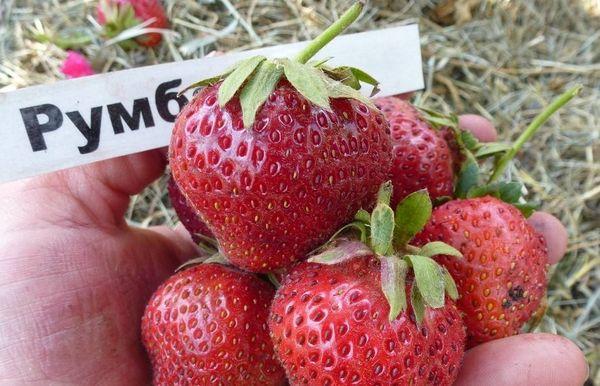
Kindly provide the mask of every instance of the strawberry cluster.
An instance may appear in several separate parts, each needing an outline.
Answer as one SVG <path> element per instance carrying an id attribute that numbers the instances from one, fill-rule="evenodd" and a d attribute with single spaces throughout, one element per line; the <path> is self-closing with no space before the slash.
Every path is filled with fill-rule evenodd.
<path id="1" fill-rule="evenodd" d="M 359 16 L 362 7 L 359 2 L 293 59 L 248 58 L 219 76 L 191 85 L 202 88 L 179 114 L 174 127 L 169 153 L 172 176 L 168 190 L 180 219 L 209 256 L 189 262 L 157 289 L 149 302 L 142 321 L 142 338 L 152 364 L 155 384 L 280 385 L 451 385 L 458 375 L 465 350 L 480 343 L 516 334 L 539 308 L 545 295 L 548 258 L 544 238 L 525 220 L 534 208 L 524 201 L 521 183 L 501 180 L 510 161 L 524 141 L 520 138 L 515 144 L 481 143 L 458 126 L 456 117 L 417 108 L 395 97 L 371 101 L 357 91 L 361 82 L 378 85 L 367 73 L 352 67 L 329 67 L 325 61 L 310 62 L 311 57 Z M 541 115 L 546 117 L 575 95 L 574 89 Z M 523 134 L 530 137 L 544 121 L 538 118 Z M 494 161 L 487 180 L 482 166 L 487 158 Z"/>

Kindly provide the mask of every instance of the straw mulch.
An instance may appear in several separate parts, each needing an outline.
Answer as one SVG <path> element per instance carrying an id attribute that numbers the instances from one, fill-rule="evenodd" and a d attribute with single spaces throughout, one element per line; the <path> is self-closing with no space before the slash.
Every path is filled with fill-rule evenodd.
<path id="1" fill-rule="evenodd" d="M 525 182 L 532 197 L 542 201 L 545 209 L 562 219 L 571 234 L 568 256 L 552 270 L 547 313 L 538 329 L 568 336 L 585 351 L 591 367 L 589 384 L 600 383 L 600 174 L 600 0 L 442 0 L 436 1 L 372 0 L 366 13 L 350 30 L 355 31 L 418 22 L 421 28 L 426 90 L 417 94 L 416 103 L 448 112 L 477 113 L 489 118 L 497 125 L 504 140 L 514 139 L 536 113 L 555 96 L 572 84 L 579 83 L 586 87 L 581 95 L 550 120 L 518 157 L 516 175 Z M 201 57 L 213 50 L 231 51 L 312 38 L 350 5 L 350 0 L 315 1 L 311 0 L 169 0 L 165 2 L 174 32 L 165 36 L 166 43 L 158 49 L 126 52 L 115 45 L 106 47 L 96 38 L 82 50 L 101 71 L 111 71 L 143 65 Z M 60 64 L 66 52 L 52 44 L 39 42 L 32 38 L 36 34 L 94 36 L 97 28 L 93 0 L 0 0 L 0 92 L 61 79 Z M 133 200 L 129 214 L 130 222 L 142 225 L 175 222 L 174 213 L 169 207 L 162 179 Z"/>

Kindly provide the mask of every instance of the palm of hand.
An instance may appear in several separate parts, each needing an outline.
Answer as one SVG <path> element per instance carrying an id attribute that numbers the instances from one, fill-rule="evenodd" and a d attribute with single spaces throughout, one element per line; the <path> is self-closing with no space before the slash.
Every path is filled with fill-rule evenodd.
<path id="1" fill-rule="evenodd" d="M 157 151 L 112 160 L 35 179 L 3 186 L 0 199 L 3 220 L 0 224 L 0 368 L 0 384 L 46 384 L 50 383 L 126 385 L 147 384 L 150 378 L 150 368 L 139 339 L 139 325 L 145 303 L 153 291 L 181 261 L 193 256 L 196 251 L 191 241 L 165 228 L 151 230 L 133 229 L 122 220 L 131 195 L 137 193 L 162 173 L 165 164 Z M 585 362 L 580 351 L 566 339 L 550 335 L 538 334 L 507 338 L 479 346 L 467 353 L 461 375 L 457 383 L 467 385 L 483 384 L 512 385 L 540 384 L 573 385 L 581 384 L 586 376 Z"/>
<path id="2" fill-rule="evenodd" d="M 122 219 L 130 197 L 162 172 L 162 162 L 158 153 L 148 153 L 81 168 L 6 187 L 0 197 L 4 220 L 0 226 L 0 251 L 0 313 L 3 317 L 0 322 L 0 380 L 33 380 L 90 384 L 143 384 L 149 381 L 149 368 L 139 338 L 139 322 L 145 303 L 158 284 L 173 272 L 179 261 L 194 251 L 174 233 L 129 228 Z M 121 179 L 110 173 L 118 170 Z M 112 180 L 100 178 L 104 175 Z"/>

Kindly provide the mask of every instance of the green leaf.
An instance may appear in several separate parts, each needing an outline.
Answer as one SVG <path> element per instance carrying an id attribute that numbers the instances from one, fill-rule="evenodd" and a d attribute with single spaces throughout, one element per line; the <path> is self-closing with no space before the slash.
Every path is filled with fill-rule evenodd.
<path id="1" fill-rule="evenodd" d="M 499 188 L 500 198 L 504 201 L 508 203 L 515 203 L 522 197 L 523 186 L 520 182 L 513 181 L 501 183 Z"/>
<path id="2" fill-rule="evenodd" d="M 186 87 L 182 90 L 178 92 L 178 96 L 179 96 L 192 89 L 195 89 L 201 87 L 209 86 L 217 83 L 222 80 L 225 75 L 218 75 L 216 76 L 204 79 L 201 80 L 191 84 Z"/>
<path id="3" fill-rule="evenodd" d="M 458 118 L 455 114 L 448 115 L 438 112 L 434 110 L 421 107 L 417 107 L 425 119 L 436 129 L 440 129 L 443 127 L 449 127 L 457 131 L 458 123 Z"/>
<path id="4" fill-rule="evenodd" d="M 352 88 L 337 81 L 330 79 L 323 75 L 326 80 L 327 90 L 328 88 L 328 94 L 330 98 L 341 98 L 354 99 L 359 101 L 363 103 L 369 107 L 373 109 L 377 108 L 374 104 L 371 99 L 364 96 L 358 91 Z"/>
<path id="5" fill-rule="evenodd" d="M 514 206 L 522 213 L 525 218 L 529 218 L 534 212 L 540 208 L 540 203 L 536 203 L 528 202 L 526 203 L 514 203 L 513 206 Z"/>
<path id="6" fill-rule="evenodd" d="M 374 86 L 371 95 L 371 97 L 379 91 L 379 82 L 369 74 L 359 68 L 348 66 L 343 66 L 332 68 L 325 66 L 320 67 L 329 77 L 342 83 L 356 90 L 361 89 L 361 82 L 363 82 Z"/>
<path id="7" fill-rule="evenodd" d="M 380 186 L 377 197 L 377 203 L 380 204 L 384 204 L 389 206 L 390 204 L 393 188 L 392 182 L 390 181 L 386 181 Z"/>
<path id="8" fill-rule="evenodd" d="M 312 66 L 318 68 L 323 66 L 326 62 L 327 62 L 334 58 L 332 57 L 325 57 L 325 58 L 317 60 L 312 60 L 307 63 L 311 65 Z"/>
<path id="9" fill-rule="evenodd" d="M 302 95 L 313 103 L 323 108 L 330 110 L 329 98 L 326 85 L 322 77 L 322 73 L 311 65 L 298 63 L 298 62 L 287 59 L 280 59 L 279 61 L 283 66 L 285 75 L 287 79 Z"/>
<path id="10" fill-rule="evenodd" d="M 405 288 L 405 283 L 408 266 L 406 262 L 396 256 L 383 256 L 380 258 L 381 264 L 381 282 L 382 290 L 390 306 L 389 319 L 391 321 L 395 320 L 399 314 L 407 308 L 407 302 Z"/>
<path id="11" fill-rule="evenodd" d="M 389 254 L 392 250 L 392 243 L 394 228 L 394 213 L 388 205 L 382 204 L 378 204 L 371 214 L 371 245 L 375 253 L 382 256 Z"/>
<path id="12" fill-rule="evenodd" d="M 461 168 L 458 179 L 456 183 L 455 190 L 455 196 L 461 198 L 467 197 L 467 194 L 471 189 L 479 184 L 479 176 L 480 172 L 479 167 L 476 161 L 471 157 L 467 157 Z"/>
<path id="13" fill-rule="evenodd" d="M 262 62 L 266 60 L 266 57 L 262 56 L 255 56 L 250 58 L 240 61 L 233 72 L 226 77 L 219 89 L 218 94 L 218 102 L 221 107 L 225 106 L 233 97 L 243 84 Z"/>
<path id="14" fill-rule="evenodd" d="M 511 149 L 511 145 L 507 143 L 496 142 L 494 143 L 490 143 L 482 144 L 481 147 L 473 154 L 477 158 L 483 158 L 498 154 L 499 153 L 505 152 Z"/>
<path id="15" fill-rule="evenodd" d="M 359 81 L 354 75 L 350 68 L 346 66 L 338 67 L 334 68 L 330 68 L 326 66 L 322 66 L 322 70 L 331 78 L 344 84 L 352 88 L 352 89 L 359 90 L 361 86 Z"/>
<path id="16" fill-rule="evenodd" d="M 467 198 L 482 197 L 488 195 L 498 198 L 505 202 L 513 204 L 518 202 L 522 195 L 522 185 L 520 182 L 512 181 L 510 182 L 500 182 L 477 186 L 472 187 L 467 193 Z"/>
<path id="17" fill-rule="evenodd" d="M 452 300 L 457 300 L 459 296 L 457 287 L 450 273 L 449 272 L 446 268 L 442 266 L 441 268 L 443 275 L 444 280 L 445 290 L 448 294 Z"/>
<path id="18" fill-rule="evenodd" d="M 426 256 L 414 255 L 407 255 L 406 258 L 411 262 L 415 276 L 416 285 L 418 288 L 426 304 L 434 308 L 441 308 L 444 304 L 444 279 L 439 265 L 432 259 Z"/>
<path id="19" fill-rule="evenodd" d="M 432 204 L 426 189 L 411 193 L 398 204 L 395 213 L 395 221 L 396 225 L 395 230 L 394 241 L 395 245 L 403 246 L 411 240 L 418 232 L 422 230 L 430 218 L 432 210 Z"/>
<path id="20" fill-rule="evenodd" d="M 250 79 L 243 88 L 240 94 L 240 100 L 242 109 L 244 126 L 249 129 L 253 126 L 257 112 L 275 88 L 281 77 L 283 72 L 282 68 L 269 61 L 263 61 Z"/>
<path id="21" fill-rule="evenodd" d="M 367 233 L 366 224 L 362 222 L 358 221 L 354 221 L 343 226 L 334 233 L 326 243 L 312 251 L 307 255 L 312 255 L 317 253 L 318 251 L 322 251 L 326 249 L 334 243 L 339 242 L 338 236 L 344 232 L 350 229 L 356 229 L 359 233 L 360 240 L 363 244 L 367 244 Z M 368 214 L 369 218 L 370 220 L 370 214 Z"/>
<path id="22" fill-rule="evenodd" d="M 225 265 L 229 264 L 229 263 L 225 256 L 220 253 L 215 253 L 204 261 L 203 263 L 207 264 L 210 263 L 225 264 Z"/>
<path id="23" fill-rule="evenodd" d="M 481 146 L 478 140 L 471 132 L 464 130 L 460 130 L 459 141 L 466 149 L 473 151 L 475 151 L 481 147 Z"/>
<path id="24" fill-rule="evenodd" d="M 421 248 L 419 254 L 423 256 L 430 257 L 438 255 L 447 255 L 462 258 L 463 256 L 460 251 L 449 245 L 443 242 L 439 241 L 434 241 L 427 244 Z"/>
<path id="25" fill-rule="evenodd" d="M 281 285 L 280 281 L 278 279 L 276 274 L 271 272 L 269 273 L 267 273 L 266 276 L 273 286 L 278 289 Z"/>
<path id="26" fill-rule="evenodd" d="M 359 241 L 355 240 L 342 239 L 335 245 L 328 248 L 325 251 L 311 257 L 307 261 L 309 262 L 330 265 L 338 264 L 356 257 L 373 255 L 373 252 L 366 245 Z"/>
<path id="27" fill-rule="evenodd" d="M 363 82 L 369 84 L 373 86 L 377 89 L 379 82 L 373 77 L 371 75 L 360 69 L 355 67 L 348 67 L 354 76 L 361 82 Z"/>
<path id="28" fill-rule="evenodd" d="M 356 214 L 354 218 L 355 220 L 360 221 L 364 223 L 369 223 L 370 221 L 370 213 L 363 209 L 360 209 Z"/>
<path id="29" fill-rule="evenodd" d="M 417 326 L 421 325 L 424 318 L 425 308 L 424 301 L 422 296 L 420 292 L 415 283 L 414 282 L 411 291 L 411 303 L 416 320 Z"/>

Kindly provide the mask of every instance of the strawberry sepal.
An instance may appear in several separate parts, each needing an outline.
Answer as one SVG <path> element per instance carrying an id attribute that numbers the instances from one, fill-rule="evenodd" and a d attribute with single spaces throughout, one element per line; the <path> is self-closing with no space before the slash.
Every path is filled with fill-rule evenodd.
<path id="1" fill-rule="evenodd" d="M 392 183 L 386 182 L 380 187 L 377 203 L 371 214 L 361 209 L 355 217 L 357 223 L 363 224 L 360 237 L 362 241 L 354 239 L 344 239 L 334 240 L 331 247 L 308 259 L 309 262 L 327 265 L 342 263 L 356 257 L 374 255 L 378 257 L 381 265 L 381 289 L 390 307 L 389 320 L 395 320 L 399 314 L 407 310 L 406 279 L 410 272 L 414 278 L 411 296 L 412 301 L 418 302 L 417 306 L 412 304 L 417 324 L 422 320 L 425 307 L 440 308 L 445 305 L 445 292 L 453 299 L 457 299 L 456 285 L 447 271 L 431 257 L 438 255 L 444 255 L 462 258 L 462 253 L 444 242 L 432 242 L 420 248 L 409 245 L 408 242 L 426 225 L 432 212 L 432 205 L 426 190 L 415 192 L 399 203 L 395 212 L 389 205 L 392 194 Z"/>
<path id="2" fill-rule="evenodd" d="M 360 14 L 364 5 L 363 2 L 357 2 L 333 24 L 320 35 L 312 41 L 308 45 L 295 59 L 282 58 L 276 59 L 268 59 L 263 56 L 255 56 L 238 62 L 234 67 L 219 75 L 206 79 L 201 80 L 187 87 L 184 91 L 191 89 L 221 82 L 218 100 L 221 107 L 225 106 L 235 95 L 239 95 L 244 125 L 248 130 L 253 126 L 256 114 L 283 77 L 303 96 L 313 104 L 330 111 L 330 98 L 345 98 L 358 100 L 372 108 L 376 108 L 372 101 L 358 91 L 361 82 L 373 85 L 376 93 L 378 82 L 374 78 L 364 71 L 354 67 L 345 67 L 331 68 L 324 66 L 324 60 L 317 63 L 307 63 L 319 50 L 349 26 Z"/>

